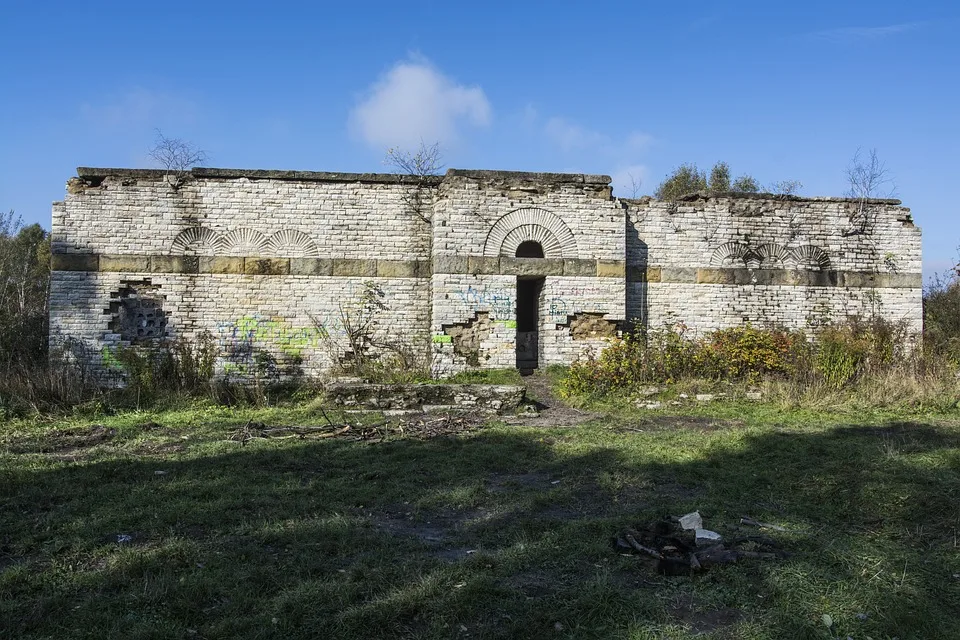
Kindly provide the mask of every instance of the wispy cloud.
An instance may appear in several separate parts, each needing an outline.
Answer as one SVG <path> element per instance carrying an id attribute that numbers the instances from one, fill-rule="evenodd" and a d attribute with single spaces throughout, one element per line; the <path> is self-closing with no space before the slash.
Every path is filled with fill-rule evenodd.
<path id="1" fill-rule="evenodd" d="M 442 73 L 426 59 L 416 56 L 409 60 L 398 63 L 370 86 L 366 94 L 349 114 L 350 129 L 369 145 L 380 150 L 393 146 L 411 148 L 423 141 L 429 143 L 438 142 L 444 145 L 453 144 L 460 137 L 463 126 L 484 126 L 489 124 L 492 110 L 484 92 L 479 86 L 467 86 L 457 83 Z"/>
<path id="2" fill-rule="evenodd" d="M 808 36 L 817 39 L 843 43 L 878 40 L 916 30 L 926 25 L 924 22 L 910 22 L 883 26 L 858 26 L 837 28 L 811 32 Z"/>
<path id="3" fill-rule="evenodd" d="M 147 125 L 153 127 L 161 127 L 167 124 L 179 124 L 192 122 L 196 117 L 197 105 L 192 101 L 172 93 L 139 87 L 135 87 L 106 98 L 103 102 L 96 104 L 87 102 L 80 105 L 81 116 L 102 127 L 117 128 Z"/>
<path id="4" fill-rule="evenodd" d="M 575 152 L 588 151 L 610 156 L 630 155 L 644 151 L 653 143 L 654 139 L 651 135 L 641 131 L 632 131 L 622 136 L 615 137 L 579 124 L 561 117 L 551 117 L 546 121 L 543 131 L 550 142 L 564 152 Z"/>
<path id="5" fill-rule="evenodd" d="M 575 155 L 582 160 L 587 158 L 593 167 L 611 173 L 615 192 L 622 197 L 633 197 L 642 193 L 642 186 L 649 177 L 649 168 L 638 160 L 655 142 L 654 136 L 639 130 L 631 131 L 624 135 L 612 135 L 581 125 L 563 117 L 551 117 L 544 123 L 542 131 L 548 143 L 571 156 Z"/>

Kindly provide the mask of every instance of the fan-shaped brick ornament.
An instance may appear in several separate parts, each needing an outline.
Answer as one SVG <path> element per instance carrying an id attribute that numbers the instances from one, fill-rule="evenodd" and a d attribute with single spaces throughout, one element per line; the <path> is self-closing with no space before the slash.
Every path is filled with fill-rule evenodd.
<path id="1" fill-rule="evenodd" d="M 524 242 L 531 241 L 537 242 L 543 247 L 544 258 L 579 258 L 576 241 L 574 235 L 560 217 L 549 211 L 537 208 L 521 208 L 506 214 L 495 223 L 488 234 L 484 248 L 484 255 L 489 257 L 504 256 L 515 256 L 518 247 Z"/>
<path id="2" fill-rule="evenodd" d="M 223 237 L 222 246 L 223 255 L 234 256 L 264 256 L 266 252 L 267 238 L 261 232 L 246 228 L 241 228 L 230 232 Z"/>
<path id="3" fill-rule="evenodd" d="M 266 244 L 266 249 L 269 254 L 274 257 L 307 258 L 315 258 L 320 256 L 320 251 L 315 241 L 307 234 L 298 230 L 282 229 L 271 235 Z"/>
<path id="4" fill-rule="evenodd" d="M 173 241 L 170 252 L 174 255 L 199 256 L 213 256 L 219 252 L 222 239 L 218 233 L 206 227 L 191 227 L 180 232 Z"/>

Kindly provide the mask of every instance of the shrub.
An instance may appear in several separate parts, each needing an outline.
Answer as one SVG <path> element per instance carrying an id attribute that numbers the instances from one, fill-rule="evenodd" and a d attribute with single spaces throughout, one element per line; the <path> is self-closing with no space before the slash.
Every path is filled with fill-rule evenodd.
<path id="1" fill-rule="evenodd" d="M 791 375 L 804 366 L 809 356 L 810 345 L 803 333 L 776 329 L 761 329 L 748 325 L 715 331 L 709 336 L 705 345 L 706 358 L 712 363 L 713 377 L 724 379 L 747 379 L 754 382 L 767 375 Z"/>
<path id="2" fill-rule="evenodd" d="M 566 396 L 603 394 L 616 390 L 654 383 L 671 383 L 686 379 L 758 382 L 766 378 L 789 379 L 806 384 L 816 384 L 839 389 L 868 373 L 876 376 L 897 363 L 917 362 L 908 357 L 911 342 L 905 325 L 875 317 L 868 319 L 852 318 L 842 324 L 828 325 L 815 334 L 811 342 L 803 332 L 746 325 L 716 331 L 700 338 L 687 338 L 685 328 L 680 325 L 614 341 L 599 355 L 591 353 L 571 367 L 559 390 Z"/>

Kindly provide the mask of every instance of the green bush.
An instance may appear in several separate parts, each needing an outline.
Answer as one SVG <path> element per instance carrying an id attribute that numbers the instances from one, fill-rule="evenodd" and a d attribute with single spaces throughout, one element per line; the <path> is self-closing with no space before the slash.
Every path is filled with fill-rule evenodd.
<path id="1" fill-rule="evenodd" d="M 804 366 L 809 357 L 810 345 L 802 332 L 774 329 L 762 329 L 748 325 L 715 331 L 705 340 L 704 351 L 712 366 L 711 377 L 730 380 L 747 379 L 754 382 L 767 375 L 791 375 Z"/>
<path id="2" fill-rule="evenodd" d="M 803 332 L 747 325 L 719 330 L 698 338 L 687 337 L 684 326 L 679 325 L 613 341 L 599 354 L 590 354 L 573 365 L 560 385 L 560 392 L 567 397 L 604 394 L 617 389 L 627 389 L 645 384 L 672 383 L 687 379 L 758 382 L 770 377 L 823 383 L 834 388 L 841 388 L 867 373 L 878 373 L 898 362 L 907 362 L 911 343 L 905 325 L 878 318 L 865 319 L 853 318 L 842 324 L 826 326 L 809 339 Z"/>

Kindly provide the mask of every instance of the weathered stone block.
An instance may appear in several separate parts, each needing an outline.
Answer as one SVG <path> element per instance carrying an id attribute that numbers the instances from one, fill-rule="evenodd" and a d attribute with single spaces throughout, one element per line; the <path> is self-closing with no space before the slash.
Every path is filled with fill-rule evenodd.
<path id="1" fill-rule="evenodd" d="M 240 274 L 244 273 L 244 258 L 240 257 L 232 257 L 222 256 L 218 257 L 206 256 L 199 257 L 199 270 L 203 273 L 226 274 Z"/>
<path id="2" fill-rule="evenodd" d="M 407 278 L 416 277 L 417 271 L 417 263 L 414 261 L 409 261 L 377 260 L 377 269 L 376 276 L 386 278 Z"/>
<path id="3" fill-rule="evenodd" d="M 436 255 L 432 257 L 433 273 L 444 274 L 468 273 L 468 260 L 467 256 L 461 255 L 447 255 Z"/>
<path id="4" fill-rule="evenodd" d="M 569 258 L 563 260 L 563 276 L 571 276 L 594 277 L 596 274 L 596 260 Z"/>
<path id="5" fill-rule="evenodd" d="M 487 275 L 500 273 L 500 257 L 474 256 L 468 256 L 468 264 L 467 269 L 469 273 L 475 274 L 482 274 Z"/>
<path id="6" fill-rule="evenodd" d="M 504 275 L 531 276 L 558 276 L 563 274 L 563 270 L 564 264 L 562 259 L 531 258 L 520 258 L 500 257 L 500 273 Z"/>
<path id="7" fill-rule="evenodd" d="M 285 275 L 289 274 L 290 264 L 289 259 L 285 258 L 245 258 L 243 265 L 243 273 L 247 275 Z"/>
<path id="8" fill-rule="evenodd" d="M 56 253 L 51 255 L 51 271 L 99 271 L 99 256 L 95 254 L 77 253 Z"/>
<path id="9" fill-rule="evenodd" d="M 661 275 L 660 282 L 687 283 L 696 283 L 697 269 L 684 267 L 660 267 Z"/>
<path id="10" fill-rule="evenodd" d="M 178 274 L 187 272 L 186 264 L 187 258 L 180 256 L 155 255 L 150 257 L 150 270 L 154 273 L 165 273 Z"/>
<path id="11" fill-rule="evenodd" d="M 736 281 L 735 269 L 703 268 L 696 271 L 696 282 L 699 284 L 734 284 Z"/>
<path id="12" fill-rule="evenodd" d="M 337 258 L 333 259 L 332 272 L 332 276 L 363 277 L 375 277 L 377 274 L 377 261 L 373 260 L 359 259 Z"/>
<path id="13" fill-rule="evenodd" d="M 316 258 L 290 258 L 290 275 L 296 275 L 319 276 L 328 276 L 332 275 L 332 269 L 333 261 L 330 259 Z"/>
<path id="14" fill-rule="evenodd" d="M 150 272 L 150 258 L 147 256 L 129 255 L 101 255 L 99 259 L 99 270 L 103 272 Z"/>
<path id="15" fill-rule="evenodd" d="M 615 260 L 597 260 L 597 277 L 606 277 L 625 278 L 626 274 L 626 268 L 625 261 Z"/>

